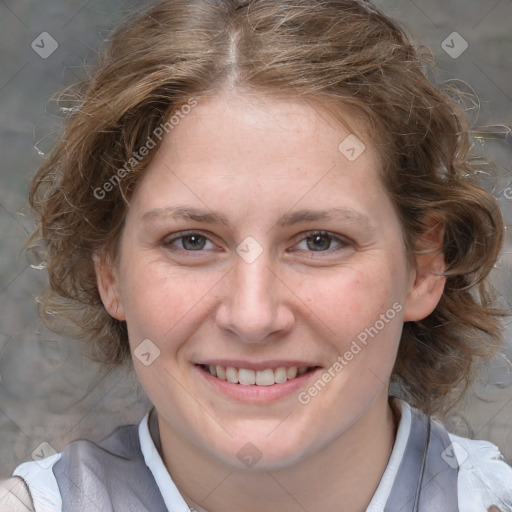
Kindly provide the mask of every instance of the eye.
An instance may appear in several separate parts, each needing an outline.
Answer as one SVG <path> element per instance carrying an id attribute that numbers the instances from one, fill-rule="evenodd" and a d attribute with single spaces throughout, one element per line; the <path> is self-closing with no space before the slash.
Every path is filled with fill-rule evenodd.
<path id="1" fill-rule="evenodd" d="M 179 250 L 195 252 L 200 252 L 204 249 L 211 249 L 215 247 L 213 243 L 203 234 L 196 232 L 190 232 L 186 233 L 171 236 L 164 239 L 164 244 L 166 247 L 175 248 Z"/>
<path id="2" fill-rule="evenodd" d="M 304 250 L 310 252 L 333 252 L 348 245 L 348 242 L 325 231 L 317 231 L 313 232 L 307 233 L 305 238 L 297 245 L 295 250 Z M 337 245 L 333 250 L 332 245 Z"/>

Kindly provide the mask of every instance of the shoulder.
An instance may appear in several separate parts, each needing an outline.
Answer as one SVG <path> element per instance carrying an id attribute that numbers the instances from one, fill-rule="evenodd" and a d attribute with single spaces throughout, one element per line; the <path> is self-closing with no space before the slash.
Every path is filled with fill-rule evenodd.
<path id="1" fill-rule="evenodd" d="M 445 454 L 446 460 L 449 464 L 449 458 L 454 455 L 459 469 L 458 484 L 458 492 L 461 511 L 468 512 L 487 510 L 494 507 L 503 512 L 512 510 L 512 468 L 495 445 L 486 441 L 466 439 L 449 433 L 451 442 L 450 453 Z"/>
<path id="2" fill-rule="evenodd" d="M 97 458 L 119 459 L 123 460 L 131 458 L 138 455 L 140 451 L 140 443 L 138 435 L 138 426 L 134 425 L 125 425 L 116 428 L 111 434 L 102 440 L 95 442 L 85 439 L 76 440 L 68 444 L 62 452 L 62 459 L 77 459 L 76 462 L 81 462 L 83 457 L 87 455 Z"/>
<path id="3" fill-rule="evenodd" d="M 0 481 L 0 512 L 34 512 L 34 508 L 31 496 L 24 480 L 19 477 L 13 477 L 9 479 Z"/>
<path id="4" fill-rule="evenodd" d="M 61 452 L 37 461 L 24 462 L 15 469 L 12 476 L 21 481 L 32 499 L 34 510 L 38 512 L 60 512 L 62 507 L 63 494 L 72 483 L 69 479 L 79 481 L 87 476 L 89 484 L 96 487 L 101 487 L 106 477 L 116 466 L 119 462 L 133 459 L 139 452 L 139 443 L 137 433 L 137 427 L 133 425 L 118 427 L 110 436 L 98 443 L 82 439 L 71 442 Z M 0 512 L 4 512 L 1 507 Z M 12 511 L 17 512 L 17 508 Z"/>
<path id="5" fill-rule="evenodd" d="M 488 441 L 468 439 L 449 433 L 444 425 L 434 418 L 430 418 L 432 435 L 441 443 L 431 443 L 430 449 L 436 470 L 443 472 L 443 466 L 453 468 L 456 472 L 456 478 L 459 512 L 512 512 L 512 467 L 495 445 Z M 425 415 L 402 400 L 395 402 L 400 408 L 402 414 L 400 422 L 400 427 L 403 423 L 412 425 Z"/>

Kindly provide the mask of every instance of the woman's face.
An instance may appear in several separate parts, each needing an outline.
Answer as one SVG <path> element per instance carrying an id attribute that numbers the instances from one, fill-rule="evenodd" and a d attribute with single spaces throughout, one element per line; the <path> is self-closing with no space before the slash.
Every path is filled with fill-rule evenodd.
<path id="1" fill-rule="evenodd" d="M 351 428 L 385 398 L 404 320 L 412 319 L 422 309 L 414 292 L 416 273 L 408 268 L 399 220 L 378 176 L 379 157 L 354 117 L 347 111 L 344 119 L 357 133 L 358 139 L 325 111 L 299 100 L 253 99 L 240 94 L 201 100 L 166 137 L 134 193 L 122 235 L 118 267 L 100 271 L 100 286 L 107 309 L 120 320 L 126 319 L 135 368 L 143 386 L 169 431 L 230 465 L 244 465 L 245 455 L 262 457 L 258 467 L 284 466 L 318 451 Z"/>

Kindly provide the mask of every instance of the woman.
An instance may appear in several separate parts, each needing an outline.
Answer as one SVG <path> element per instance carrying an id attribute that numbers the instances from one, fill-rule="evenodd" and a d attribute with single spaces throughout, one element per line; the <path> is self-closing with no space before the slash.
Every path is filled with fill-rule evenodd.
<path id="1" fill-rule="evenodd" d="M 166 0 L 119 26 L 92 77 L 77 88 L 83 96 L 68 118 L 62 140 L 34 178 L 30 202 L 41 218 L 39 233 L 46 242 L 51 289 L 45 306 L 69 312 L 98 359 L 109 365 L 131 362 L 154 407 L 138 426 L 122 426 L 100 444 L 78 440 L 47 460 L 18 465 L 10 483 L 33 510 L 300 511 L 512 511 L 512 470 L 493 444 L 455 437 L 429 416 L 450 406 L 469 382 L 475 360 L 493 356 L 500 339 L 499 313 L 489 304 L 483 284 L 500 251 L 504 225 L 495 199 L 475 184 L 468 160 L 468 138 L 463 113 L 424 76 L 425 62 L 398 25 L 366 1 L 260 0 L 248 1 Z M 389 383 L 397 382 L 408 401 L 389 398 Z"/>

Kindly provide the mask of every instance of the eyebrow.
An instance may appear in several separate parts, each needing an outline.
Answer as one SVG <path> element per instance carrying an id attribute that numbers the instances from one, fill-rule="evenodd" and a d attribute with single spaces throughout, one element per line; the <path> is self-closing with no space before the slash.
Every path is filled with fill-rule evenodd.
<path id="1" fill-rule="evenodd" d="M 221 224 L 227 226 L 230 224 L 226 216 L 222 215 L 222 214 L 187 206 L 179 206 L 177 207 L 170 207 L 153 209 L 143 214 L 142 219 L 145 222 L 164 217 L 172 217 L 195 221 L 210 224 Z"/>
<path id="2" fill-rule="evenodd" d="M 303 209 L 287 213 L 278 220 L 277 225 L 281 227 L 285 227 L 301 223 L 320 220 L 336 220 L 341 219 L 363 223 L 370 225 L 371 223 L 369 218 L 365 215 L 349 208 L 340 207 L 324 210 Z"/>
<path id="3" fill-rule="evenodd" d="M 361 223 L 367 226 L 373 225 L 368 216 L 349 208 L 339 207 L 323 210 L 303 209 L 285 213 L 273 226 L 286 227 L 302 223 L 323 220 L 334 220 L 341 219 L 348 220 L 354 223 Z M 150 222 L 156 219 L 168 217 L 178 218 L 195 221 L 208 224 L 220 224 L 229 227 L 230 223 L 228 219 L 225 215 L 219 213 L 188 206 L 177 206 L 177 207 L 155 208 L 141 215 L 144 222 Z"/>

